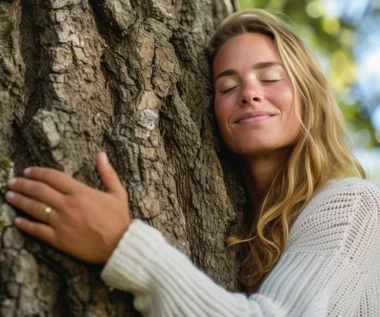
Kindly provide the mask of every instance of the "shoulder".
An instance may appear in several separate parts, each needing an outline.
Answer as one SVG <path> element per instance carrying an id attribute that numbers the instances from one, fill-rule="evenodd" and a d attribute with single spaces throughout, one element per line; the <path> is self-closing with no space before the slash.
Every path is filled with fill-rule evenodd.
<path id="1" fill-rule="evenodd" d="M 334 210 L 339 210 L 340 215 L 345 212 L 352 213 L 353 209 L 361 208 L 367 212 L 372 212 L 380 216 L 380 189 L 370 182 L 366 180 L 358 178 L 344 178 L 346 179 L 335 180 L 331 181 L 318 191 L 311 200 L 302 213 L 307 214 L 319 213 L 321 209 L 326 208 L 334 215 Z"/>
<path id="2" fill-rule="evenodd" d="M 317 192 L 297 218 L 293 225 L 290 233 L 289 246 L 303 252 L 314 251 L 318 250 L 324 253 L 333 253 L 340 249 L 353 246 L 360 241 L 363 243 L 372 241 L 378 243 L 380 242 L 380 190 L 373 184 L 368 181 L 357 178 L 347 178 L 345 179 L 331 181 Z M 357 241 L 350 245 L 349 241 Z"/>
<path id="3" fill-rule="evenodd" d="M 334 181 L 329 184 L 320 192 L 322 199 L 318 201 L 319 199 L 316 194 L 315 200 L 317 205 L 322 203 L 332 208 L 332 215 L 337 214 L 350 220 L 350 226 L 363 226 L 366 221 L 370 221 L 372 225 L 379 224 L 379 225 L 376 229 L 378 233 L 380 229 L 380 189 L 370 182 L 366 180 L 358 178 L 347 178 L 340 180 Z M 366 231 L 370 231 L 369 227 Z"/>
<path id="4" fill-rule="evenodd" d="M 321 192 L 327 192 L 332 193 L 335 191 L 344 191 L 348 193 L 357 194 L 361 194 L 372 193 L 378 197 L 380 193 L 380 189 L 372 183 L 365 179 L 352 177 L 353 178 L 347 178 L 336 180 L 331 181 L 319 191 Z"/>

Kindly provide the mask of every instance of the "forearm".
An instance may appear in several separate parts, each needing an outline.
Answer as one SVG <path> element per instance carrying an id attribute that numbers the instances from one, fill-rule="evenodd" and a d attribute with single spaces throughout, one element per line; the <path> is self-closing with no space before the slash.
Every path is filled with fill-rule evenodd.
<path id="1" fill-rule="evenodd" d="M 208 277 L 194 266 L 185 255 L 176 250 L 166 242 L 158 231 L 138 221 L 134 221 L 119 244 L 102 273 L 102 277 L 109 286 L 122 290 L 133 293 L 135 297 L 134 304 L 136 309 L 146 316 L 264 316 L 259 302 L 263 300 L 263 306 L 270 306 L 273 314 L 277 316 L 282 316 L 275 305 L 262 296 L 256 295 L 258 300 L 250 300 L 243 294 L 232 294 L 216 284 Z"/>

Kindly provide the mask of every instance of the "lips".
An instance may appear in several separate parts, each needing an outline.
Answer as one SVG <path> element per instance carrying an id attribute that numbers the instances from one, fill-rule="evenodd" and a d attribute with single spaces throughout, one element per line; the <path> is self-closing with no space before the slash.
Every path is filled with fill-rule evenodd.
<path id="1" fill-rule="evenodd" d="M 240 116 L 236 121 L 236 123 L 240 124 L 247 123 L 253 123 L 262 121 L 267 119 L 273 116 L 274 115 L 268 112 L 259 111 L 256 111 L 252 112 L 246 113 Z"/>

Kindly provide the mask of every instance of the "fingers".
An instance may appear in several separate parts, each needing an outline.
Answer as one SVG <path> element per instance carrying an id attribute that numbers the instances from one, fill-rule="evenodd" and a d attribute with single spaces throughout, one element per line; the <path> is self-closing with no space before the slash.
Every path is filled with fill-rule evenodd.
<path id="1" fill-rule="evenodd" d="M 55 234 L 53 228 L 45 224 L 32 221 L 29 220 L 21 217 L 17 217 L 14 222 L 17 228 L 25 232 L 26 233 L 31 235 L 50 244 L 54 245 Z"/>
<path id="2" fill-rule="evenodd" d="M 49 207 L 46 204 L 38 202 L 30 198 L 17 193 L 12 191 L 8 191 L 5 196 L 6 200 L 13 205 L 27 213 L 29 215 L 36 219 L 46 223 L 54 223 L 52 217 L 55 217 L 55 209 L 54 213 L 49 211 L 50 210 L 45 208 Z"/>
<path id="3" fill-rule="evenodd" d="M 36 181 L 24 178 L 13 178 L 8 180 L 7 184 L 9 189 L 23 196 L 26 196 L 34 200 L 50 206 L 58 210 L 62 204 L 62 195 L 58 192 L 49 186 L 43 183 Z M 27 212 L 30 210 L 26 206 L 22 205 L 26 208 L 20 208 Z M 17 196 L 16 202 L 18 202 L 20 196 Z M 25 199 L 21 199 L 20 202 L 24 202 Z"/>
<path id="4" fill-rule="evenodd" d="M 105 152 L 101 152 L 97 155 L 96 162 L 96 167 L 102 182 L 107 192 L 112 193 L 118 193 L 125 192 L 125 189 L 124 189 L 116 172 L 109 162 L 107 156 Z"/>
<path id="5" fill-rule="evenodd" d="M 48 185 L 52 188 L 63 194 L 71 194 L 75 192 L 77 187 L 81 187 L 83 184 L 68 175 L 64 173 L 50 168 L 34 167 L 30 167 L 24 170 L 24 176 L 26 177 Z M 125 191 L 116 172 L 110 164 L 107 157 L 106 153 L 100 152 L 97 157 L 96 162 L 96 166 L 102 182 L 105 187 L 107 192 L 114 193 L 124 193 Z"/>
<path id="6" fill-rule="evenodd" d="M 75 187 L 80 183 L 69 175 L 59 171 L 50 168 L 34 167 L 30 167 L 24 170 L 24 176 L 31 179 L 44 183 L 48 185 L 52 188 L 64 194 L 69 194 L 73 192 Z"/>

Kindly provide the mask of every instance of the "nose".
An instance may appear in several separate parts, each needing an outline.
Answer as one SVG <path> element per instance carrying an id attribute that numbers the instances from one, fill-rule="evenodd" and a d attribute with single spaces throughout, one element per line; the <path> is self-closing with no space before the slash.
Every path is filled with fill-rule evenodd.
<path id="1" fill-rule="evenodd" d="M 262 101 L 262 93 L 258 83 L 250 82 L 243 86 L 243 89 L 241 93 L 240 102 L 244 105 L 258 102 Z"/>

